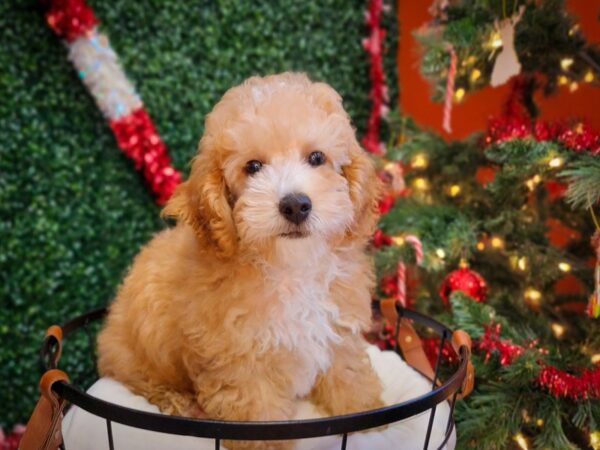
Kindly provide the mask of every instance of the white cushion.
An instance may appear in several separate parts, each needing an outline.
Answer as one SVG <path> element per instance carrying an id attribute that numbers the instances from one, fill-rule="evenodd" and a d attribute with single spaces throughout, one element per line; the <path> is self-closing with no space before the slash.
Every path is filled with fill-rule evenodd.
<path id="1" fill-rule="evenodd" d="M 381 379 L 384 388 L 383 399 L 389 405 L 415 398 L 431 390 L 431 383 L 411 368 L 393 352 L 380 350 L 374 346 L 369 346 L 367 350 L 373 366 Z M 350 434 L 347 443 L 347 450 L 395 450 L 399 449 L 412 450 L 422 449 L 430 415 L 428 411 L 419 415 L 391 425 L 382 431 L 370 431 Z M 167 449 L 190 450 L 215 450 L 214 440 L 186 436 L 172 435 L 133 428 L 112 422 L 114 450 L 163 450 Z M 62 427 L 66 450 L 108 450 L 108 438 L 105 420 L 89 413 L 74 405 L 65 416 Z M 143 397 L 132 394 L 124 385 L 110 378 L 101 378 L 88 390 L 88 394 L 113 403 L 142 411 L 159 413 L 158 408 L 146 401 Z M 437 407 L 429 448 L 437 449 L 443 440 L 450 409 L 448 403 L 444 402 Z M 297 441 L 296 450 L 339 450 L 341 443 L 341 436 L 328 436 Z M 300 402 L 296 419 L 304 419 L 321 417 L 314 406 L 307 401 Z M 453 433 L 443 450 L 453 450 L 455 446 L 455 437 Z"/>

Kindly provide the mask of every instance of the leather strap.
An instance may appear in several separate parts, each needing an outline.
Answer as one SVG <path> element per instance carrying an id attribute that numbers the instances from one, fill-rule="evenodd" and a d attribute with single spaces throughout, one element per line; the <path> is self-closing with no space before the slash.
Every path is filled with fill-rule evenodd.
<path id="1" fill-rule="evenodd" d="M 63 410 L 66 402 L 52 391 L 52 385 L 58 381 L 68 381 L 68 377 L 63 371 L 56 369 L 50 369 L 42 375 L 39 385 L 40 386 L 41 396 L 30 418 L 19 446 L 19 450 L 56 450 L 62 442 L 62 434 L 61 429 Z"/>
<path id="2" fill-rule="evenodd" d="M 401 318 L 398 336 L 398 344 L 406 361 L 409 365 L 433 380 L 435 373 L 424 351 L 422 343 L 410 320 L 406 318 Z M 467 366 L 467 373 L 459 394 L 457 398 L 464 398 L 472 391 L 474 384 L 474 368 L 470 360 L 471 350 L 471 340 L 468 334 L 462 330 L 457 330 L 453 333 L 452 340 L 452 346 L 458 354 L 460 346 L 466 346 L 468 350 L 467 355 L 469 359 Z M 397 322 L 399 316 L 396 307 L 396 301 L 392 298 L 388 298 L 379 300 L 379 303 L 381 312 L 388 322 L 394 326 Z"/>

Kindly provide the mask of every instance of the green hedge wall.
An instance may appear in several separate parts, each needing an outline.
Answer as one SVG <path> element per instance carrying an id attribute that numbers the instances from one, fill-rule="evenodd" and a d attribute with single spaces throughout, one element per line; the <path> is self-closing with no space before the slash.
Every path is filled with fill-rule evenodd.
<path id="1" fill-rule="evenodd" d="M 26 421 L 37 395 L 38 349 L 46 327 L 108 302 L 136 251 L 164 224 L 159 220 L 158 209 L 131 164 L 121 155 L 105 122 L 67 60 L 65 48 L 47 27 L 36 0 L 0 1 L 0 276 L 0 426 Z M 365 33 L 363 15 L 366 1 L 329 0 L 260 2 L 181 0 L 94 0 L 90 1 L 170 150 L 176 166 L 185 172 L 202 131 L 204 116 L 227 88 L 251 75 L 302 69 L 314 78 L 327 81 L 340 91 L 359 131 L 363 129 L 369 109 L 367 59 L 360 42 Z M 81 352 L 82 342 L 67 342 L 63 362 L 72 374 L 82 375 L 94 366 Z M 395 99 L 394 50 L 397 33 L 393 10 L 385 18 L 391 48 L 385 60 L 392 97 Z"/>

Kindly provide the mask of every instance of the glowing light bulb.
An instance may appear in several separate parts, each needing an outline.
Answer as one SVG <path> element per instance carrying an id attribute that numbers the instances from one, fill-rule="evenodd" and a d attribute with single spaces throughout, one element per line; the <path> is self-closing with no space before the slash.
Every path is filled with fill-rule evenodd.
<path id="1" fill-rule="evenodd" d="M 502 41 L 500 33 L 496 31 L 492 35 L 490 41 L 490 47 L 494 49 L 495 49 L 499 48 L 503 46 L 503 41 Z"/>
<path id="2" fill-rule="evenodd" d="M 485 249 L 485 243 L 483 241 L 479 241 L 476 245 L 477 250 L 482 251 Z"/>
<path id="3" fill-rule="evenodd" d="M 565 331 L 565 327 L 559 323 L 556 323 L 556 322 L 551 324 L 551 328 L 553 333 L 555 337 L 559 339 L 564 335 Z"/>
<path id="4" fill-rule="evenodd" d="M 516 442 L 520 449 L 525 450 L 529 450 L 529 448 L 527 440 L 523 434 L 519 432 L 512 439 Z"/>
<path id="5" fill-rule="evenodd" d="M 429 184 L 427 180 L 424 178 L 420 177 L 413 179 L 413 187 L 419 190 L 426 190 L 429 188 Z"/>
<path id="6" fill-rule="evenodd" d="M 477 59 L 475 56 L 472 55 L 468 57 L 462 62 L 462 65 L 471 65 L 475 63 Z"/>
<path id="7" fill-rule="evenodd" d="M 405 241 L 404 237 L 399 235 L 398 236 L 394 236 L 392 237 L 392 241 L 395 245 L 400 246 L 404 245 Z"/>
<path id="8" fill-rule="evenodd" d="M 574 34 L 578 32 L 580 27 L 579 24 L 575 24 L 568 32 L 569 36 L 573 36 Z"/>
<path id="9" fill-rule="evenodd" d="M 560 167 L 564 164 L 564 160 L 562 158 L 558 157 L 555 157 L 551 159 L 548 164 L 551 168 L 556 168 Z"/>
<path id="10" fill-rule="evenodd" d="M 563 58 L 560 62 L 561 68 L 564 70 L 568 70 L 570 67 L 574 62 L 573 58 L 570 58 L 566 57 L 568 58 Z"/>
<path id="11" fill-rule="evenodd" d="M 451 197 L 456 197 L 461 191 L 461 189 L 459 185 L 456 184 L 449 187 L 448 192 Z"/>
<path id="12" fill-rule="evenodd" d="M 470 78 L 472 82 L 474 82 L 478 80 L 481 76 L 481 71 L 478 69 L 473 69 L 473 70 L 470 75 Z"/>
<path id="13" fill-rule="evenodd" d="M 578 88 L 578 83 L 574 81 L 575 82 L 570 83 L 569 87 L 569 91 L 571 92 L 575 92 Z"/>
<path id="14" fill-rule="evenodd" d="M 426 168 L 428 164 L 428 160 L 425 154 L 419 153 L 421 154 L 417 154 L 412 158 L 411 163 L 412 168 Z"/>
<path id="15" fill-rule="evenodd" d="M 527 268 L 527 258 L 523 256 L 524 257 L 520 257 L 517 262 L 517 266 L 521 271 L 525 271 Z"/>
<path id="16" fill-rule="evenodd" d="M 465 89 L 464 88 L 460 88 L 458 89 L 457 89 L 454 95 L 455 100 L 458 102 L 462 101 L 466 93 Z"/>
<path id="17" fill-rule="evenodd" d="M 600 450 L 600 431 L 593 431 L 595 432 L 590 433 L 590 446 L 591 446 L 593 450 Z"/>
<path id="18" fill-rule="evenodd" d="M 594 75 L 592 71 L 590 70 L 588 70 L 584 76 L 584 81 L 590 83 L 594 80 Z"/>
<path id="19" fill-rule="evenodd" d="M 560 262 L 558 265 L 559 270 L 560 270 L 563 272 L 568 272 L 571 270 L 571 266 L 569 263 L 565 262 Z"/>
<path id="20" fill-rule="evenodd" d="M 495 236 L 491 238 L 490 243 L 493 248 L 498 249 L 502 248 L 504 246 L 504 242 L 500 237 L 496 236 Z"/>
<path id="21" fill-rule="evenodd" d="M 390 172 L 394 171 L 397 165 L 397 163 L 392 161 L 389 161 L 384 165 L 384 169 L 389 172 Z"/>
<path id="22" fill-rule="evenodd" d="M 539 427 L 542 427 L 544 424 L 544 420 L 542 418 L 538 418 L 536 421 L 536 425 Z"/>
<path id="23" fill-rule="evenodd" d="M 437 256 L 441 259 L 444 259 L 446 255 L 445 251 L 441 248 L 437 248 L 435 252 Z"/>
<path id="24" fill-rule="evenodd" d="M 534 190 L 537 185 L 541 182 L 541 178 L 539 174 L 538 176 L 537 174 L 525 182 L 526 186 L 531 190 Z"/>
<path id="25" fill-rule="evenodd" d="M 524 291 L 524 297 L 527 302 L 534 306 L 538 306 L 540 303 L 542 296 L 541 292 L 538 290 L 534 288 L 529 288 Z"/>
<path id="26" fill-rule="evenodd" d="M 562 75 L 558 77 L 558 84 L 561 85 L 566 85 L 569 81 L 569 80 L 566 76 Z"/>
<path id="27" fill-rule="evenodd" d="M 598 353 L 593 355 L 592 355 L 590 359 L 593 364 L 595 364 L 600 363 L 600 353 Z"/>

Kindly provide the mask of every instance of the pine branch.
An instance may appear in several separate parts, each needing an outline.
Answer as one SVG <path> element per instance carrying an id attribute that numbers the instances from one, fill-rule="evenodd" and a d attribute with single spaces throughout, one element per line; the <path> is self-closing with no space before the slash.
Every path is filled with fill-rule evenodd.
<path id="1" fill-rule="evenodd" d="M 566 195 L 568 203 L 574 208 L 580 208 L 589 209 L 600 200 L 600 158 L 597 156 L 592 156 L 584 155 L 577 161 L 571 164 L 570 167 L 561 172 L 560 176 L 565 178 L 569 186 Z"/>

